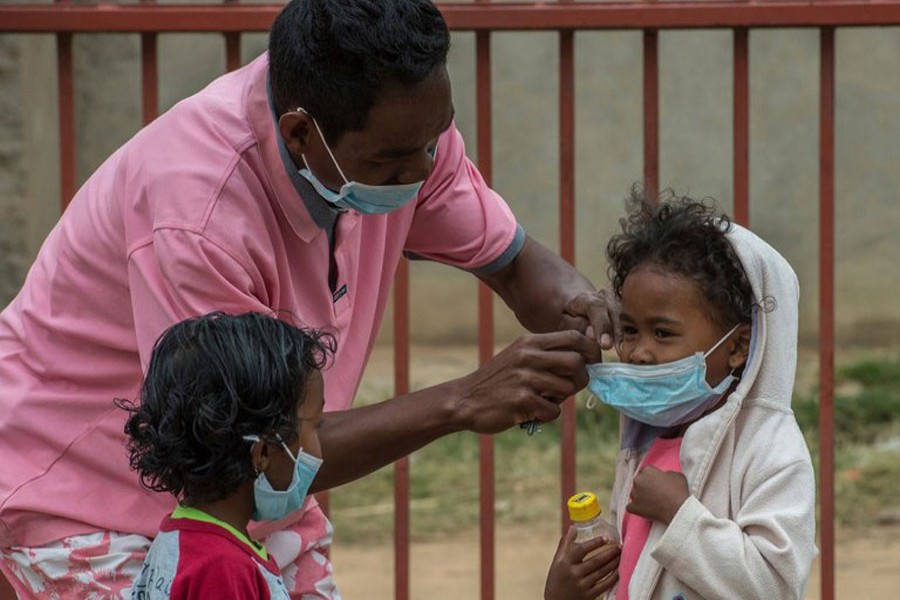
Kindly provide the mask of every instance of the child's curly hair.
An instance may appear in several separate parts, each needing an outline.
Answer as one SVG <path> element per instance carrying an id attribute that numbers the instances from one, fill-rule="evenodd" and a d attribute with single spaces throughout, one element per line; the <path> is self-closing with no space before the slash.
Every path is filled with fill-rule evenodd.
<path id="1" fill-rule="evenodd" d="M 693 282 L 709 306 L 713 322 L 723 327 L 750 322 L 754 305 L 752 289 L 738 257 L 725 235 L 731 228 L 731 221 L 727 216 L 716 211 L 709 202 L 676 195 L 671 190 L 663 191 L 657 203 L 646 197 L 639 188 L 634 188 L 627 202 L 627 216 L 620 220 L 623 232 L 612 237 L 607 246 L 607 254 L 610 261 L 609 275 L 615 294 L 620 297 L 626 277 L 639 266 L 650 264 L 660 267 L 663 271 L 683 277 Z"/>
<path id="2" fill-rule="evenodd" d="M 140 405 L 118 399 L 115 404 L 131 413 L 125 426 L 130 464 L 139 474 L 143 486 L 154 491 L 168 491 L 189 505 L 223 499 L 253 476 L 250 447 L 242 435 L 280 435 L 287 444 L 295 439 L 298 423 L 297 408 L 304 400 L 310 373 L 323 368 L 335 349 L 335 340 L 329 333 L 298 328 L 272 317 L 257 313 L 233 315 L 217 312 L 179 322 L 168 329 L 156 343 L 142 388 Z"/>

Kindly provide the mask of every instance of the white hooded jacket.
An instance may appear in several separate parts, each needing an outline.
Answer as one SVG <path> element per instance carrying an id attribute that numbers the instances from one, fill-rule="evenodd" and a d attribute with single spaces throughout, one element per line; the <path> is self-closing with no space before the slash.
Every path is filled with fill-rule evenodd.
<path id="1" fill-rule="evenodd" d="M 628 597 L 632 600 L 743 600 L 802 599 L 815 554 L 815 479 L 809 451 L 790 406 L 796 366 L 799 286 L 795 273 L 785 259 L 762 239 L 736 224 L 727 235 L 741 261 L 760 309 L 754 313 L 749 356 L 741 379 L 722 407 L 692 424 L 685 432 L 679 459 L 691 493 L 668 526 L 655 521 L 631 578 Z M 617 461 L 615 482 L 610 506 L 612 517 L 620 531 L 635 473 L 651 442 L 660 431 L 624 418 L 622 445 Z M 616 588 L 607 597 L 616 598 Z"/>

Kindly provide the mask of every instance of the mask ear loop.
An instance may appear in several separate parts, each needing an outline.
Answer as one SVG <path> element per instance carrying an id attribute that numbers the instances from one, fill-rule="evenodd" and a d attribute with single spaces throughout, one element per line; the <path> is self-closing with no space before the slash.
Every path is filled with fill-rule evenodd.
<path id="1" fill-rule="evenodd" d="M 281 446 L 296 465 L 299 459 L 299 457 L 303 450 L 301 446 L 296 457 L 294 455 L 279 434 L 276 431 L 275 436 L 278 440 Z"/>
<path id="2" fill-rule="evenodd" d="M 705 353 L 704 352 L 703 358 L 705 359 L 711 354 L 728 339 L 730 335 L 734 333 L 740 326 L 742 324 L 738 323 L 728 332 L 710 349 Z"/>
<path id="3" fill-rule="evenodd" d="M 293 454 L 281 436 L 277 432 L 274 434 L 280 445 L 285 451 L 295 464 L 299 461 L 299 456 L 302 452 L 304 448 L 300 448 L 297 457 Z M 264 442 L 259 435 L 242 435 L 242 439 L 249 442 L 258 443 Z M 257 468 L 257 475 L 259 472 Z M 255 465 L 253 469 L 256 469 Z"/>
<path id="4" fill-rule="evenodd" d="M 297 107 L 297 112 L 302 112 L 311 118 L 319 134 L 324 146 L 345 184 L 350 183 L 339 165 L 333 153 L 324 137 L 323 133 L 315 118 L 310 115 L 306 110 L 301 107 Z M 304 162 L 308 170 L 309 168 L 305 160 L 305 156 L 302 155 Z"/>

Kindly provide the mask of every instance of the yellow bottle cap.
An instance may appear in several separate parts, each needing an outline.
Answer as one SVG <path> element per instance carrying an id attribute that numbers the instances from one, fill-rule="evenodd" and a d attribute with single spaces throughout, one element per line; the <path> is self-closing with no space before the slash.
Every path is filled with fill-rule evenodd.
<path id="1" fill-rule="evenodd" d="M 601 511 L 596 495 L 590 492 L 575 493 L 576 494 L 569 498 L 567 503 L 569 515 L 572 521 L 580 522 L 587 521 L 599 515 Z"/>

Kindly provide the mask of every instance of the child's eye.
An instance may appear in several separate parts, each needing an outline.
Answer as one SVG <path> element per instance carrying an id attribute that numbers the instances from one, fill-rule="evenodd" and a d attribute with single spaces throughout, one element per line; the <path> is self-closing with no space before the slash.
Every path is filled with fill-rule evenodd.
<path id="1" fill-rule="evenodd" d="M 673 335 L 670 331 L 662 329 L 656 329 L 654 333 L 656 337 L 662 339 L 670 337 Z"/>
<path id="2" fill-rule="evenodd" d="M 637 328 L 633 326 L 629 325 L 623 325 L 622 330 L 623 335 L 626 336 L 632 336 L 637 334 Z"/>

